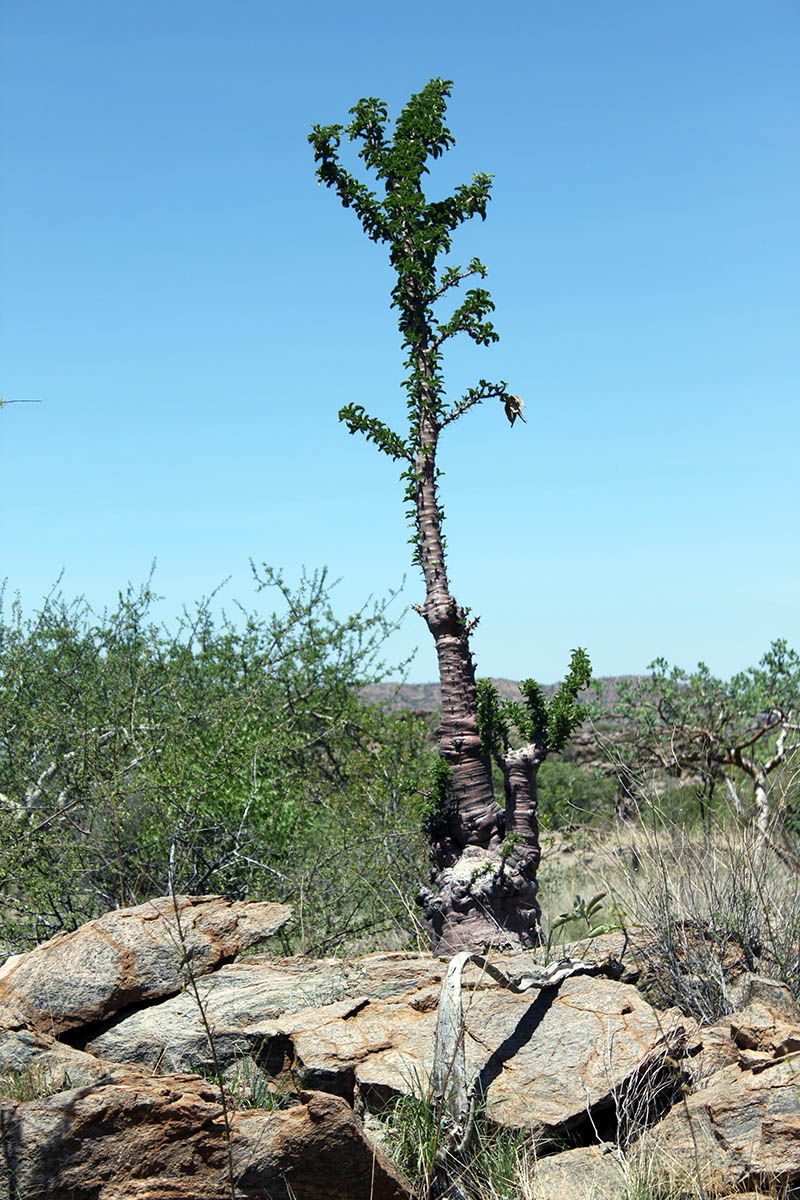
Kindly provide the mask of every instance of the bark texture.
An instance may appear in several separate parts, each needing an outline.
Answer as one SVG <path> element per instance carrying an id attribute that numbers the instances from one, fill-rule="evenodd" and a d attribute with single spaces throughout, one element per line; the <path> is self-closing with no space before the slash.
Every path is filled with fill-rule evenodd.
<path id="1" fill-rule="evenodd" d="M 504 831 L 503 813 L 494 798 L 490 771 L 484 754 L 478 729 L 475 676 L 465 615 L 452 597 L 445 593 L 445 597 L 437 596 L 433 604 L 427 604 L 422 612 L 435 639 L 441 683 L 442 706 L 439 730 L 439 751 L 451 771 L 451 811 L 442 832 L 432 843 L 432 856 L 439 868 L 450 866 L 469 844 L 487 849 L 499 847 Z"/>
<path id="2" fill-rule="evenodd" d="M 448 714 L 443 696 L 440 753 L 452 770 L 450 805 L 431 837 L 432 868 L 430 886 L 420 889 L 420 900 L 431 931 L 434 951 L 442 955 L 480 948 L 530 948 L 541 943 L 541 910 L 538 902 L 536 877 L 541 855 L 538 834 L 536 776 L 540 760 L 535 749 L 529 746 L 507 753 L 503 762 L 506 798 L 505 811 L 501 810 L 491 792 L 491 773 L 478 730 L 474 672 L 465 636 L 461 658 L 449 646 L 447 666 L 464 685 L 454 690 L 453 705 Z"/>
<path id="3" fill-rule="evenodd" d="M 431 831 L 431 885 L 419 891 L 435 952 L 448 955 L 464 949 L 530 947 L 541 941 L 540 910 L 536 897 L 536 874 L 540 857 L 536 811 L 535 777 L 539 762 L 532 748 L 507 755 L 505 812 L 494 798 L 490 762 L 479 733 L 475 669 L 468 639 L 475 623 L 450 593 L 444 554 L 435 472 L 436 422 L 423 422 L 423 451 L 417 459 L 417 509 L 420 559 L 426 586 L 426 602 L 419 610 L 434 638 L 438 659 L 442 704 L 439 733 L 439 753 L 450 769 L 449 804 Z M 517 835 L 505 845 L 502 841 L 511 830 Z"/>

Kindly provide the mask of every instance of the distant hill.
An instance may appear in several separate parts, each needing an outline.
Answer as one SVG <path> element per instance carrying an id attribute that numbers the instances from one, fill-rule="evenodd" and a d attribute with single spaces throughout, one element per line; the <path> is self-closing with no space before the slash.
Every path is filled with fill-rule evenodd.
<path id="1" fill-rule="evenodd" d="M 393 712 L 410 711 L 427 714 L 436 712 L 441 706 L 440 685 L 436 683 L 414 684 L 386 682 L 365 686 L 361 694 L 368 703 L 383 706 Z M 624 680 L 633 680 L 640 677 L 627 675 L 623 676 L 602 677 L 598 680 L 602 686 L 602 700 L 605 711 L 610 712 L 616 706 L 618 695 L 618 684 Z M 520 694 L 518 682 L 506 679 L 492 679 L 501 697 L 508 699 L 518 699 Z M 558 684 L 543 685 L 544 694 L 549 698 L 556 692 Z M 589 688 L 582 695 L 587 699 L 595 699 L 594 688 Z"/>

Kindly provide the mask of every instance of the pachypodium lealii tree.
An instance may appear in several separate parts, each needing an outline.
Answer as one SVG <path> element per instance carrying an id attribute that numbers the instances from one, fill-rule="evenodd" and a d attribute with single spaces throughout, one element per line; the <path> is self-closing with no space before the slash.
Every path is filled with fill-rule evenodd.
<path id="1" fill-rule="evenodd" d="M 492 177 L 480 173 L 442 200 L 428 200 L 422 188 L 430 159 L 437 159 L 455 142 L 443 119 L 452 83 L 435 78 L 408 101 L 390 132 L 387 105 L 377 98 L 361 99 L 350 111 L 349 125 L 315 125 L 310 136 L 319 181 L 335 190 L 344 207 L 352 208 L 369 238 L 387 247 L 396 279 L 391 293 L 405 352 L 408 429 L 401 435 L 358 405 L 345 405 L 338 415 L 352 433 L 360 433 L 401 466 L 409 517 L 414 533 L 414 559 L 425 581 L 425 603 L 416 607 L 436 641 L 442 702 L 437 769 L 433 773 L 427 826 L 431 841 L 431 881 L 419 894 L 437 951 L 445 952 L 485 946 L 533 946 L 541 936 L 536 874 L 540 856 L 536 798 L 536 772 L 549 751 L 558 751 L 584 715 L 576 697 L 591 675 L 586 653 L 574 650 L 568 678 L 549 703 L 534 680 L 524 681 L 519 703 L 502 702 L 490 683 L 477 684 L 469 637 L 478 620 L 456 602 L 449 585 L 444 549 L 437 455 L 440 437 L 447 428 L 484 400 L 499 400 L 512 426 L 523 404 L 504 384 L 481 380 L 453 403 L 446 400 L 442 364 L 444 346 L 462 332 L 481 346 L 499 340 L 489 316 L 495 305 L 483 286 L 471 286 L 449 316 L 437 318 L 436 305 L 467 280 L 483 280 L 488 269 L 475 257 L 465 266 L 436 263 L 450 251 L 453 232 L 476 213 L 485 218 Z M 359 145 L 358 155 L 377 180 L 382 196 L 343 166 L 339 154 L 343 136 Z M 493 799 L 492 757 L 503 771 L 505 806 Z"/>

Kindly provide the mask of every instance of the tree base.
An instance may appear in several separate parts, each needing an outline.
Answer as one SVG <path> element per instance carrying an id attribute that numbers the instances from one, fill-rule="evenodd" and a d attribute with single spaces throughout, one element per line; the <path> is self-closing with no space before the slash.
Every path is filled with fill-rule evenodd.
<path id="1" fill-rule="evenodd" d="M 469 845 L 453 865 L 433 873 L 430 887 L 420 887 L 418 898 L 431 934 L 433 953 L 448 957 L 463 950 L 527 950 L 539 946 L 543 940 L 535 874 L 539 855 L 525 846 L 506 855 L 497 851 Z"/>

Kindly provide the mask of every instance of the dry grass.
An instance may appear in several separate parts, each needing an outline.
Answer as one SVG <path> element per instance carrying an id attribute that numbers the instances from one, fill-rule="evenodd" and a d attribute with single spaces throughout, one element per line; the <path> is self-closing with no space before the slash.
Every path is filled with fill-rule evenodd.
<path id="1" fill-rule="evenodd" d="M 800 874 L 776 846 L 760 844 L 755 831 L 730 820 L 705 829 L 655 819 L 650 823 L 628 824 L 590 844 L 555 842 L 546 850 L 540 879 L 546 929 L 559 913 L 571 909 L 574 895 L 605 891 L 603 915 L 630 931 L 643 970 L 648 999 L 661 1009 L 676 1005 L 702 1022 L 710 1022 L 737 1008 L 736 983 L 747 970 L 783 981 L 800 999 Z"/>

